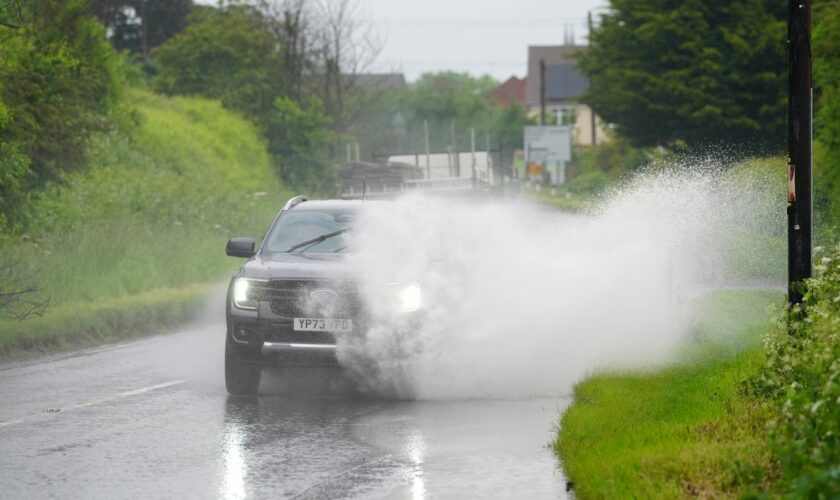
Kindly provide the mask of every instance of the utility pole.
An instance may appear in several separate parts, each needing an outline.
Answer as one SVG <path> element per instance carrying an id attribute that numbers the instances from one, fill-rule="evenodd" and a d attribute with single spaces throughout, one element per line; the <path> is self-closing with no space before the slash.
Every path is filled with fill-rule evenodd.
<path id="1" fill-rule="evenodd" d="M 425 144 L 426 166 L 426 170 L 427 180 L 431 178 L 430 161 L 430 147 L 428 127 L 428 121 L 424 119 L 424 140 Z"/>
<path id="2" fill-rule="evenodd" d="M 492 166 L 492 159 L 490 149 L 490 138 L 489 131 L 485 130 L 485 147 L 487 174 L 488 178 L 488 182 L 492 187 L 494 180 L 494 174 Z"/>
<path id="3" fill-rule="evenodd" d="M 456 164 L 455 158 L 456 152 L 456 148 L 455 144 L 456 140 L 454 124 L 454 119 L 450 119 L 450 136 L 449 161 L 449 176 L 454 178 L 455 174 Z"/>
<path id="4" fill-rule="evenodd" d="M 471 157 L 472 179 L 474 184 L 476 180 L 476 160 L 475 153 L 476 149 L 475 140 L 475 128 L 471 128 Z"/>
<path id="5" fill-rule="evenodd" d="M 545 111 L 546 113 L 545 104 L 546 90 L 545 86 L 546 74 L 546 65 L 544 59 L 540 59 L 540 125 L 543 126 L 545 125 Z"/>
<path id="6" fill-rule="evenodd" d="M 592 145 L 593 146 L 597 145 L 597 128 L 595 111 L 590 106 L 590 110 Z M 588 43 L 591 48 L 591 44 L 592 46 L 593 20 L 592 11 L 590 10 L 587 15 L 588 31 Z"/>
<path id="7" fill-rule="evenodd" d="M 788 227 L 788 299 L 791 306 L 802 303 L 801 282 L 812 276 L 812 104 L 813 99 L 811 65 L 811 0 L 789 0 L 788 35 L 789 90 L 788 103 L 788 184 L 787 205 Z"/>

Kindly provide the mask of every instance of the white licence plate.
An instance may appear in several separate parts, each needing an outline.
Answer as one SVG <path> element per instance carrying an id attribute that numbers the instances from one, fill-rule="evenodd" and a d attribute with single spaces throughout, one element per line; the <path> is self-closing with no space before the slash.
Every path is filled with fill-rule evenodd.
<path id="1" fill-rule="evenodd" d="M 345 333 L 352 332 L 353 321 L 349 319 L 329 319 L 307 318 L 294 318 L 293 323 L 293 327 L 294 331 L 322 331 L 340 333 Z"/>

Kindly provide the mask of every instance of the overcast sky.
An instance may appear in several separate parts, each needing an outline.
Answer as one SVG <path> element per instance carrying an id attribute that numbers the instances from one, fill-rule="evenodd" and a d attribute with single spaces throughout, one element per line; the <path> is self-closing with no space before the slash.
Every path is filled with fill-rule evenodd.
<path id="1" fill-rule="evenodd" d="M 368 20 L 380 43 L 380 52 L 370 71 L 383 72 L 402 72 L 410 80 L 415 80 L 421 73 L 444 70 L 454 70 L 479 75 L 489 74 L 502 82 L 512 75 L 523 77 L 527 73 L 527 45 L 563 45 L 565 30 L 573 31 L 577 43 L 586 43 L 586 17 L 588 11 L 605 7 L 608 0 L 354 0 L 357 4 L 359 18 Z M 194 0 L 198 3 L 215 5 L 218 0 Z"/>
<path id="2" fill-rule="evenodd" d="M 467 72 L 477 75 L 488 74 L 499 80 L 506 80 L 510 75 L 525 76 L 528 45 L 551 45 L 564 43 L 564 29 L 573 30 L 578 43 L 585 43 L 587 11 L 607 5 L 605 0 L 358 0 L 361 15 L 370 19 L 381 40 L 381 51 L 373 69 L 379 71 L 402 71 L 410 81 L 425 72 L 449 69 Z"/>

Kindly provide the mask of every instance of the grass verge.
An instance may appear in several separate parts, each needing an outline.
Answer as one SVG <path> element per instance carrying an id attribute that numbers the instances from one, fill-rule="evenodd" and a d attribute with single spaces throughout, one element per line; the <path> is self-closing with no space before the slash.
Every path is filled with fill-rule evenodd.
<path id="1" fill-rule="evenodd" d="M 766 305 L 780 302 L 783 296 L 779 292 L 729 291 L 706 297 L 697 304 L 691 336 L 694 340 L 682 354 L 679 363 L 649 372 L 620 372 L 596 374 L 575 386 L 573 403 L 564 414 L 554 447 L 580 498 L 620 498 L 729 497 L 748 496 L 770 489 L 780 473 L 765 435 L 768 408 L 742 388 L 744 383 L 758 375 L 766 359 L 759 340 L 771 325 Z"/>
<path id="2" fill-rule="evenodd" d="M 539 192 L 535 191 L 525 191 L 527 197 L 540 204 L 565 211 L 574 212 L 580 212 L 591 206 L 592 202 L 592 197 L 578 194 L 573 194 L 567 191 L 561 190 L 557 191 L 556 194 L 552 195 L 550 189 L 543 188 Z"/>
<path id="3" fill-rule="evenodd" d="M 205 304 L 208 297 L 216 285 L 194 285 L 176 289 L 161 289 L 95 302 L 61 306 L 53 309 L 43 316 L 24 321 L 0 320 L 0 360 L 7 360 L 72 349 L 108 342 L 126 339 L 167 329 L 194 319 Z"/>

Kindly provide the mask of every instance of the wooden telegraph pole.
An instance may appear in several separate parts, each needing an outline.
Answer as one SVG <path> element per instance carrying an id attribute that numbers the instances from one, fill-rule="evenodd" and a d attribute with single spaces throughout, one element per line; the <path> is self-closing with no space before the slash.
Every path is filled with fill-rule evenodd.
<path id="1" fill-rule="evenodd" d="M 788 107 L 788 184 L 787 205 L 788 227 L 788 299 L 791 306 L 801 303 L 803 299 L 801 285 L 802 281 L 812 276 L 812 106 L 813 97 L 811 73 L 811 0 L 789 0 L 788 37 L 789 88 Z"/>
<path id="2" fill-rule="evenodd" d="M 539 63 L 540 75 L 540 125 L 543 126 L 545 125 L 546 117 L 546 102 L 545 104 L 546 96 L 546 65 L 544 59 L 541 59 Z"/>

